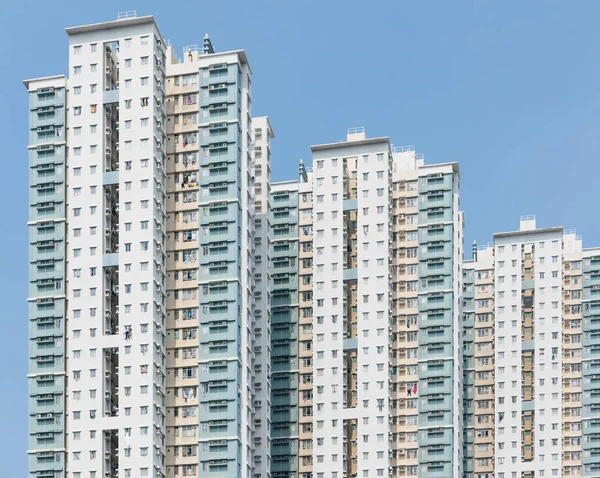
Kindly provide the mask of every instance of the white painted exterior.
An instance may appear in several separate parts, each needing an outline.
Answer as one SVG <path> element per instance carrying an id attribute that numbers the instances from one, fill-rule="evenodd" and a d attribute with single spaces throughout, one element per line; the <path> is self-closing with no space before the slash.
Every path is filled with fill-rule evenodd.
<path id="1" fill-rule="evenodd" d="M 363 142 L 364 137 L 349 135 L 347 142 L 327 145 L 327 149 L 313 150 L 313 214 L 314 254 L 313 258 L 314 316 L 313 329 L 314 351 L 314 391 L 313 398 L 314 422 L 313 435 L 317 443 L 323 440 L 323 445 L 316 445 L 313 472 L 317 474 L 323 472 L 327 476 L 342 469 L 344 433 L 343 419 L 355 419 L 357 426 L 357 467 L 360 477 L 367 471 L 374 477 L 379 472 L 387 473 L 389 461 L 389 411 L 388 382 L 389 378 L 390 262 L 390 219 L 391 153 L 387 137 Z M 344 264 L 343 219 L 344 179 L 349 173 L 343 169 L 343 158 L 356 162 L 358 203 L 357 224 L 357 364 L 357 408 L 343 408 L 344 374 L 343 352 L 344 348 L 343 312 L 344 296 Z M 323 352 L 323 358 L 319 359 L 319 352 Z M 323 317 L 323 323 L 319 323 L 319 317 Z M 384 189 L 380 197 L 378 190 Z"/>
<path id="2" fill-rule="evenodd" d="M 496 364 L 495 387 L 496 398 L 495 451 L 497 476 L 508 478 L 514 473 L 533 471 L 536 476 L 560 476 L 562 465 L 561 453 L 562 439 L 562 397 L 561 393 L 562 373 L 562 265 L 563 259 L 562 228 L 535 229 L 535 220 L 522 221 L 520 231 L 494 235 L 495 259 L 495 360 Z M 522 432 L 521 419 L 522 405 L 521 372 L 522 336 L 521 332 L 522 254 L 533 252 L 534 268 L 534 303 L 533 307 L 534 327 L 534 459 L 530 462 L 521 461 Z"/>
<path id="3" fill-rule="evenodd" d="M 270 197 L 271 177 L 270 173 L 271 151 L 270 143 L 274 134 L 268 117 L 252 118 L 253 212 L 254 224 L 253 248 L 254 252 L 254 273 L 255 293 L 260 292 L 261 301 L 255 300 L 253 314 L 253 363 L 254 383 L 261 383 L 260 388 L 254 387 L 254 399 L 252 408 L 254 417 L 253 456 L 255 476 L 267 477 L 271 475 L 271 453 L 270 448 L 271 416 L 271 349 L 270 274 L 269 270 L 270 258 Z"/>
<path id="4" fill-rule="evenodd" d="M 69 38 L 68 142 L 69 146 L 68 187 L 68 291 L 67 372 L 69 380 L 67 398 L 68 428 L 67 441 L 69 477 L 88 476 L 95 471 L 97 477 L 105 477 L 102 436 L 104 430 L 117 430 L 119 438 L 119 476 L 164 476 L 164 450 L 159 446 L 165 435 L 164 404 L 165 353 L 164 348 L 164 287 L 165 245 L 164 144 L 154 142 L 165 138 L 163 91 L 156 79 L 165 79 L 157 60 L 164 63 L 164 42 L 151 16 L 66 30 Z M 105 126 L 103 104 L 104 44 L 118 42 L 119 82 L 119 241 L 118 264 L 120 287 L 119 334 L 103 336 L 104 302 L 103 245 L 104 233 L 104 194 L 103 187 Z M 119 408 L 117 417 L 103 416 L 104 350 L 113 348 L 119 349 Z M 125 339 L 125 326 L 132 326 L 132 339 Z M 141 127 L 141 118 L 148 118 L 148 126 Z M 81 115 L 75 116 L 75 106 L 81 106 Z M 148 221 L 148 229 L 141 229 L 141 221 Z M 141 106 L 141 97 L 148 98 L 147 106 Z M 147 242 L 149 250 L 142 250 L 141 242 Z M 125 80 L 131 80 L 131 88 L 125 88 Z M 131 129 L 124 128 L 127 120 L 131 120 Z M 93 104 L 98 105 L 95 115 L 90 108 Z M 129 294 L 125 292 L 125 284 L 132 286 Z M 81 94 L 75 95 L 75 87 L 81 87 Z M 141 86 L 142 78 L 148 78 L 147 85 Z M 126 168 L 125 161 L 131 161 L 131 169 Z M 142 57 L 148 57 L 147 64 L 142 64 Z M 95 235 L 91 234 L 90 227 L 96 227 Z M 96 289 L 95 296 L 90 293 L 91 287 Z M 91 84 L 98 85 L 93 94 Z M 130 387 L 130 396 L 126 395 L 126 387 Z M 132 66 L 124 66 L 129 58 Z M 75 148 L 81 148 L 81 155 L 77 154 Z M 77 75 L 75 67 L 82 67 Z M 81 378 L 74 378 L 78 370 Z"/>

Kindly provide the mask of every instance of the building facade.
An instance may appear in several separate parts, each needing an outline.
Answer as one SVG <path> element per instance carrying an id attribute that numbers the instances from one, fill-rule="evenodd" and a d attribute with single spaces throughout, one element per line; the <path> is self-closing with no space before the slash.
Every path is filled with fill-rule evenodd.
<path id="1" fill-rule="evenodd" d="M 271 311 L 271 451 L 272 466 L 271 470 L 274 476 L 289 477 L 296 477 L 298 473 L 298 382 L 299 326 L 298 321 L 299 301 L 298 278 L 298 181 L 273 183 L 270 194 L 270 241 Z"/>
<path id="2" fill-rule="evenodd" d="M 600 476 L 600 249 L 583 249 L 580 236 L 561 227 L 538 228 L 533 216 L 522 217 L 519 230 L 495 234 L 492 243 L 472 249 L 472 260 L 464 259 L 459 169 L 456 163 L 426 164 L 412 147 L 395 148 L 386 137 L 368 138 L 362 128 L 352 128 L 344 141 L 312 146 L 312 168 L 300 162 L 298 180 L 271 182 L 271 142 L 275 135 L 268 117 L 252 118 L 252 71 L 244 51 L 217 52 L 206 35 L 201 45 L 185 46 L 181 58 L 163 38 L 153 18 L 124 14 L 115 21 L 69 28 L 69 74 L 26 80 L 29 114 L 29 367 L 28 371 L 29 415 L 28 465 L 30 478 L 235 477 L 326 478 L 396 476 L 489 478 L 590 477 Z"/>
<path id="3" fill-rule="evenodd" d="M 473 259 L 463 263 L 463 397 L 463 410 L 464 438 L 463 455 L 464 471 L 467 476 L 484 476 L 493 474 L 494 466 L 494 367 L 495 363 L 494 356 L 494 253 L 493 246 L 489 245 L 479 247 L 473 246 Z"/>
<path id="4" fill-rule="evenodd" d="M 300 163 L 299 181 L 272 184 L 272 345 L 273 386 L 272 441 L 273 476 L 440 476 L 462 472 L 462 415 L 462 363 L 460 314 L 462 309 L 461 292 L 462 215 L 458 209 L 458 172 L 456 164 L 428 165 L 410 148 L 392 148 L 387 138 L 367 139 L 363 129 L 351 129 L 345 142 L 313 146 L 313 170 Z"/>
<path id="5" fill-rule="evenodd" d="M 463 323 L 464 331 L 464 467 L 466 476 L 480 478 L 492 475 L 502 478 L 530 476 L 595 476 L 593 417 L 591 406 L 594 375 L 590 371 L 596 362 L 592 356 L 586 361 L 586 352 L 593 349 L 592 333 L 584 333 L 593 320 L 586 320 L 586 312 L 590 312 L 593 291 L 592 266 L 597 249 L 583 249 L 581 237 L 561 227 L 537 228 L 534 216 L 523 216 L 518 231 L 495 234 L 493 244 L 473 248 L 473 259 L 464 263 Z M 586 295 L 591 302 L 586 309 Z"/>
<path id="6" fill-rule="evenodd" d="M 198 462 L 203 476 L 252 475 L 254 470 L 253 363 L 254 296 L 252 291 L 253 227 L 250 184 L 252 175 L 251 161 L 250 99 L 251 71 L 244 51 L 217 53 L 209 39 L 205 37 L 202 47 L 196 45 L 185 47 L 182 59 L 168 46 L 167 83 L 168 158 L 169 170 L 169 214 L 167 224 L 169 236 L 168 315 L 168 347 L 174 359 L 169 366 L 169 397 L 172 407 L 168 411 L 168 457 L 174 474 L 194 472 Z"/>
<path id="7" fill-rule="evenodd" d="M 271 176 L 271 140 L 275 136 L 268 117 L 259 117 L 252 120 L 252 139 L 253 196 L 254 226 L 254 260 L 253 267 L 254 293 L 253 359 L 254 382 L 253 386 L 254 394 L 253 408 L 254 422 L 254 451 L 253 455 L 255 478 L 270 476 L 272 467 L 271 454 L 271 376 L 272 372 L 271 351 L 271 330 L 272 326 L 271 305 Z"/>
<path id="8" fill-rule="evenodd" d="M 62 478 L 66 476 L 66 456 L 65 452 L 67 384 L 66 273 L 66 251 L 67 247 L 66 226 L 66 78 L 61 76 L 24 81 L 28 91 L 29 121 L 28 149 L 29 163 L 29 274 L 28 297 L 29 329 L 29 356 L 28 373 L 29 417 L 28 464 L 30 472 L 38 476 L 52 478 Z"/>
<path id="9" fill-rule="evenodd" d="M 257 119 L 257 128 L 266 130 L 262 138 L 251 130 L 251 71 L 244 51 L 217 53 L 206 36 L 202 47 L 186 47 L 181 60 L 167 44 L 152 17 L 138 17 L 131 11 L 110 22 L 69 28 L 69 75 L 24 81 L 29 94 L 30 230 L 30 365 L 29 376 L 30 411 L 29 472 L 34 477 L 237 476 L 270 476 L 270 369 L 269 250 L 262 266 L 266 288 L 264 299 L 254 291 L 254 238 L 253 141 L 268 144 L 273 133 L 267 118 Z M 265 175 L 265 208 L 268 213 L 269 175 Z M 269 170 L 269 151 L 259 161 Z M 262 232 L 268 250 L 268 229 Z M 263 383 L 265 392 L 254 392 Z"/>

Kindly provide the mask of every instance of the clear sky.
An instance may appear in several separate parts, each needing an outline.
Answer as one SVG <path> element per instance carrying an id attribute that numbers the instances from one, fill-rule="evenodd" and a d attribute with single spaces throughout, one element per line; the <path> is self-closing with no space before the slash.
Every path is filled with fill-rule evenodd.
<path id="1" fill-rule="evenodd" d="M 436 1 L 273 0 L 189 2 L 59 0 L 52 2 L 25 0 L 4 3 L 0 17 L 0 38 L 4 48 L 0 62 L 1 101 L 0 130 L 3 138 L 4 180 L 0 193 L 4 205 L 0 241 L 0 293 L 4 342 L 0 352 L 2 383 L 0 390 L 0 460 L 3 476 L 26 476 L 27 273 L 27 95 L 21 79 L 66 73 L 68 51 L 65 27 L 116 19 L 118 11 L 137 9 L 139 15 L 153 14 L 162 32 L 180 51 L 185 45 L 199 43 L 208 31 L 217 50 L 246 49 L 253 71 L 253 115 L 269 115 L 276 134 L 273 146 L 273 180 L 296 179 L 298 159 L 310 157 L 309 145 L 343 139 L 348 127 L 364 126 L 369 136 L 389 136 L 395 145 L 415 145 L 429 163 L 459 161 L 461 172 L 461 205 L 466 217 L 465 244 L 469 257 L 471 241 L 488 242 L 495 231 L 515 230 L 521 214 L 536 214 L 539 226 L 565 225 L 583 235 L 585 247 L 600 245 L 600 220 L 592 208 L 597 205 L 598 141 L 600 66 L 598 59 L 600 2 L 552 0 L 542 2 L 502 0 Z"/>

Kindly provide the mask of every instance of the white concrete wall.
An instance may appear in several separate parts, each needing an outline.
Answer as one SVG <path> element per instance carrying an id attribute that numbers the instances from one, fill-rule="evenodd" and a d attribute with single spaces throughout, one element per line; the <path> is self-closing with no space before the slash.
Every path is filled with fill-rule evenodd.
<path id="1" fill-rule="evenodd" d="M 132 25 L 125 21 L 119 27 L 69 35 L 68 141 L 69 145 L 68 188 L 68 301 L 68 432 L 67 439 L 69 478 L 77 471 L 83 476 L 94 470 L 103 477 L 103 430 L 119 429 L 119 470 L 131 470 L 131 476 L 154 476 L 154 467 L 164 472 L 161 456 L 154 448 L 164 431 L 162 399 L 153 392 L 153 381 L 163 386 L 159 377 L 164 376 L 164 355 L 156 352 L 154 344 L 162 337 L 164 282 L 154 263 L 161 264 L 164 241 L 154 222 L 156 217 L 164 232 L 165 197 L 155 190 L 155 178 L 164 184 L 161 156 L 156 154 L 154 140 L 156 134 L 154 116 L 161 92 L 154 80 L 154 74 L 159 75 L 155 62 L 156 38 L 161 38 L 153 21 Z M 104 237 L 104 192 L 103 188 L 105 123 L 102 101 L 104 86 L 104 42 L 119 42 L 120 82 L 119 120 L 120 128 L 119 202 L 120 220 L 119 268 L 120 284 L 120 331 L 118 335 L 103 335 L 104 307 L 103 241 Z M 103 348 L 119 347 L 119 417 L 106 417 L 102 415 L 104 397 Z M 131 341 L 124 338 L 125 325 L 131 325 L 133 333 Z M 148 251 L 141 251 L 140 241 L 148 241 Z M 123 449 L 131 445 L 131 457 L 125 457 Z M 141 107 L 141 97 L 149 97 L 148 106 Z M 81 379 L 74 381 L 72 373 L 81 370 Z M 74 106 L 81 106 L 81 116 L 74 116 Z M 74 411 L 81 411 L 81 420 L 73 420 Z M 141 364 L 148 365 L 148 374 L 141 374 Z M 81 269 L 81 278 L 74 277 L 73 269 Z M 141 77 L 148 77 L 148 86 L 141 86 Z M 141 118 L 148 118 L 148 127 L 141 127 Z M 149 353 L 141 353 L 142 344 L 148 344 Z M 148 394 L 141 394 L 141 385 L 148 385 Z M 90 104 L 97 104 L 97 113 L 91 114 Z M 125 161 L 132 161 L 132 170 L 126 171 Z M 131 89 L 125 89 L 125 79 L 131 79 Z M 81 216 L 75 217 L 73 208 L 81 208 Z M 81 74 L 74 75 L 74 66 L 81 66 Z M 148 221 L 148 229 L 141 230 L 141 221 Z M 82 147 L 80 156 L 74 156 L 74 148 Z M 125 99 L 131 99 L 131 110 L 125 107 Z M 96 267 L 96 276 L 90 277 L 90 267 Z M 125 294 L 125 284 L 131 284 L 131 293 Z M 125 387 L 131 387 L 131 396 L 125 397 Z M 126 439 L 125 428 L 131 428 L 131 437 Z M 95 94 L 91 92 L 90 84 L 98 84 Z M 81 95 L 75 95 L 73 89 L 81 86 Z M 131 120 L 131 129 L 125 129 L 125 120 Z M 96 226 L 96 235 L 90 235 L 90 226 Z M 96 410 L 96 419 L 90 419 L 90 410 Z M 142 65 L 141 58 L 148 56 L 148 65 Z M 143 189 L 140 182 L 146 179 L 149 187 Z M 142 292 L 141 283 L 148 283 L 148 290 Z M 142 208 L 141 200 L 148 200 L 148 208 Z M 125 59 L 131 59 L 131 67 L 125 68 Z M 126 252 L 125 243 L 131 243 L 131 252 Z M 141 448 L 149 448 L 146 456 L 141 455 Z M 96 255 L 90 255 L 90 247 L 96 247 Z M 74 255 L 75 249 L 82 249 L 79 258 Z M 147 311 L 142 313 L 141 304 L 148 304 Z M 96 308 L 96 316 L 90 316 L 90 308 Z M 80 310 L 80 318 L 74 318 L 74 310 Z M 97 43 L 96 52 L 91 51 L 91 43 Z M 81 46 L 80 54 L 75 54 L 75 45 Z M 148 263 L 147 270 L 141 270 L 141 263 Z M 81 134 L 75 135 L 75 127 L 81 127 Z M 75 196 L 75 188 L 81 188 L 81 195 Z M 96 377 L 90 377 L 90 369 L 96 370 Z M 94 460 L 89 456 L 92 450 L 97 452 Z M 75 431 L 81 431 L 79 440 L 74 437 Z M 148 37 L 147 44 L 142 44 L 141 37 Z M 147 332 L 140 331 L 143 324 L 147 324 Z M 96 329 L 96 336 L 90 336 L 90 329 Z M 147 426 L 147 434 L 142 435 L 141 428 Z M 90 397 L 90 390 L 96 390 L 95 398 Z M 76 351 L 80 351 L 80 359 L 74 359 Z M 145 149 L 140 141 L 148 138 Z M 97 64 L 96 71 L 91 71 L 91 64 Z M 164 134 L 164 123 L 157 129 Z M 82 459 L 73 460 L 78 451 Z M 95 215 L 91 214 L 90 207 L 96 207 Z M 91 287 L 97 290 L 93 297 L 90 292 Z M 147 407 L 147 414 L 142 414 L 142 407 Z M 93 154 L 90 149 L 94 144 L 97 148 Z M 147 160 L 147 167 L 143 167 L 142 160 Z M 89 189 L 95 185 L 95 195 Z M 94 439 L 89 433 L 96 430 Z M 155 303 L 161 304 L 157 312 Z M 131 140 L 131 148 L 125 146 Z"/>
<path id="2" fill-rule="evenodd" d="M 551 470 L 561 470 L 562 422 L 562 398 L 561 394 L 562 374 L 561 362 L 562 298 L 562 230 L 533 230 L 507 235 L 496 235 L 495 240 L 495 348 L 496 374 L 495 379 L 496 401 L 495 445 L 496 471 L 508 477 L 510 472 L 535 471 L 536 475 L 543 470 L 546 476 L 554 476 Z M 533 308 L 535 341 L 534 362 L 534 461 L 526 463 L 521 461 L 521 434 L 522 392 L 521 385 L 522 323 L 521 296 L 522 246 L 525 252 L 533 252 L 534 268 L 534 304 Z M 503 421 L 498 420 L 499 413 L 504 413 Z M 552 352 L 554 347 L 558 350 L 554 358 Z M 500 443 L 505 443 L 501 450 Z"/>

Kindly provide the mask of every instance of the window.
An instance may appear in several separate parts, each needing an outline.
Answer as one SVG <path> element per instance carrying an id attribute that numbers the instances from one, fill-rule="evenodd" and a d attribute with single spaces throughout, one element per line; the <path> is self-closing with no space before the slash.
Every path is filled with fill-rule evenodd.
<path id="1" fill-rule="evenodd" d="M 147 56 L 143 56 L 145 57 L 141 57 L 141 65 L 148 65 L 149 61 L 148 63 L 149 57 Z"/>
<path id="2" fill-rule="evenodd" d="M 73 71 L 74 75 L 78 75 L 81 74 L 81 66 L 74 66 Z"/>

